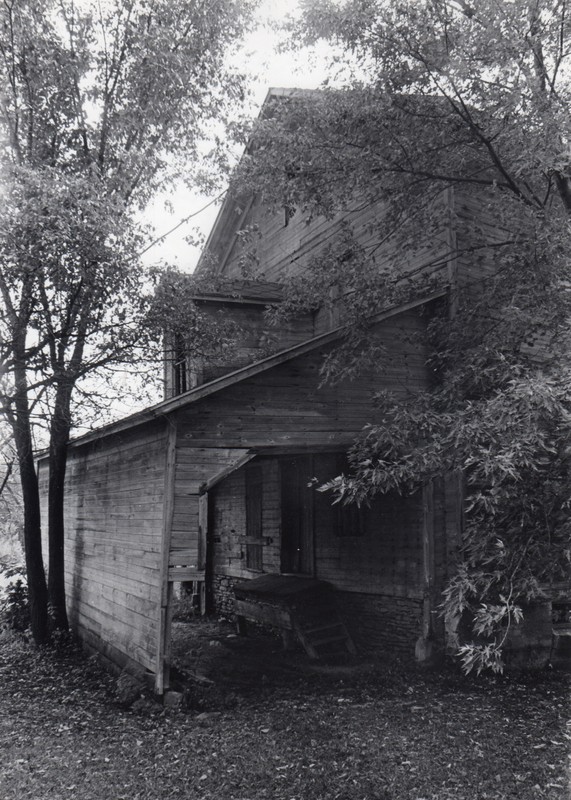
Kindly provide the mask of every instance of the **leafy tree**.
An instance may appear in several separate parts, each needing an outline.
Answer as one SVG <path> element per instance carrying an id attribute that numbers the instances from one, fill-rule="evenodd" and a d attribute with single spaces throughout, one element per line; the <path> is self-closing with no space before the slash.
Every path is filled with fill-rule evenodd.
<path id="1" fill-rule="evenodd" d="M 239 190 L 261 191 L 266 203 L 297 208 L 307 218 L 345 213 L 345 223 L 337 236 L 299 278 L 283 308 L 290 312 L 334 295 L 343 298 L 347 333 L 345 345 L 323 366 L 327 379 L 354 375 L 370 358 L 383 359 L 383 350 L 370 335 L 365 319 L 381 307 L 428 291 L 434 283 L 450 285 L 449 307 L 430 323 L 435 389 L 412 398 L 405 410 L 388 395 L 377 397 L 382 424 L 369 427 L 350 453 L 353 472 L 331 485 L 346 500 L 365 501 L 371 494 L 393 488 L 409 492 L 449 470 L 462 470 L 466 486 L 466 527 L 457 572 L 445 592 L 447 613 L 470 617 L 474 638 L 462 647 L 465 668 L 502 668 L 502 651 L 510 625 L 521 619 L 521 604 L 540 596 L 550 580 L 569 579 L 571 544 L 569 518 L 568 443 L 571 406 L 568 377 L 571 179 L 569 128 L 571 25 L 565 0 L 481 0 L 473 4 L 459 0 L 309 0 L 293 35 L 296 45 L 325 39 L 336 44 L 336 86 L 279 100 L 255 129 L 253 145 L 236 179 Z M 350 220 L 369 207 L 376 210 L 365 236 L 355 231 Z"/>
<path id="2" fill-rule="evenodd" d="M 0 67 L 5 88 L 0 106 L 2 176 L 4 183 L 0 221 L 0 365 L 2 408 L 13 429 L 22 485 L 25 548 L 30 596 L 31 626 L 36 642 L 47 639 L 47 596 L 56 628 L 66 628 L 63 559 L 63 496 L 67 445 L 74 416 L 74 394 L 89 374 L 132 360 L 138 351 L 147 353 L 151 343 L 140 323 L 146 312 L 144 297 L 148 282 L 136 257 L 145 236 L 135 223 L 135 215 L 159 189 L 180 176 L 193 183 L 201 180 L 203 137 L 213 123 L 223 125 L 242 96 L 241 77 L 227 68 L 227 54 L 241 38 L 251 10 L 250 1 L 208 0 L 197 3 L 190 0 L 109 0 L 80 3 L 51 0 L 8 0 L 0 10 Z M 34 426 L 41 416 L 49 431 L 49 571 L 47 588 L 42 560 L 39 494 L 33 454 Z M 214 157 L 218 165 L 225 155 L 218 149 Z"/>

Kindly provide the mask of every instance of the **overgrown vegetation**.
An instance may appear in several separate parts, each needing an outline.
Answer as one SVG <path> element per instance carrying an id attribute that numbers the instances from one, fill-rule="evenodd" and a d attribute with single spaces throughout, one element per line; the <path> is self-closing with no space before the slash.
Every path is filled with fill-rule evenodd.
<path id="1" fill-rule="evenodd" d="M 28 629 L 30 621 L 27 587 L 20 577 L 18 578 L 5 589 L 5 598 L 0 601 L 0 624 L 4 623 L 8 629 L 19 632 L 22 632 Z"/>
<path id="2" fill-rule="evenodd" d="M 27 585 L 23 566 L 18 564 L 14 561 L 0 560 L 0 630 L 23 632 L 29 628 L 30 620 Z"/>

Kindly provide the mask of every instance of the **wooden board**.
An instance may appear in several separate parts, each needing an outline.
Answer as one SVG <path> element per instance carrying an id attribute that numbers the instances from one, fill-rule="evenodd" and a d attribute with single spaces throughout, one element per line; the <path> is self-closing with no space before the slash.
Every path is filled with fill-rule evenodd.
<path id="1" fill-rule="evenodd" d="M 166 433 L 164 422 L 156 422 L 136 431 L 128 431 L 70 451 L 66 479 L 65 527 L 65 575 L 69 615 L 80 637 L 105 641 L 110 652 L 120 653 L 149 669 L 155 666 L 160 600 L 161 537 L 164 489 L 164 460 Z M 45 461 L 42 467 L 42 514 L 46 515 L 47 499 L 46 492 L 47 474 Z"/>

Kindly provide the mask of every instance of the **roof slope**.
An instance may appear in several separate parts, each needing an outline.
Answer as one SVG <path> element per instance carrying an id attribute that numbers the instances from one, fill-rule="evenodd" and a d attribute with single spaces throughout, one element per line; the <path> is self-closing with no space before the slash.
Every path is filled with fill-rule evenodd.
<path id="1" fill-rule="evenodd" d="M 144 410 L 76 438 L 70 442 L 70 447 L 77 447 L 120 432 L 125 431 L 168 415 L 191 404 L 253 376 L 340 339 L 346 328 L 340 326 L 301 343 L 196 387 L 184 393 L 154 405 Z M 449 289 L 444 288 L 420 298 L 382 311 L 370 318 L 370 324 L 378 324 L 388 319 L 446 296 Z"/>

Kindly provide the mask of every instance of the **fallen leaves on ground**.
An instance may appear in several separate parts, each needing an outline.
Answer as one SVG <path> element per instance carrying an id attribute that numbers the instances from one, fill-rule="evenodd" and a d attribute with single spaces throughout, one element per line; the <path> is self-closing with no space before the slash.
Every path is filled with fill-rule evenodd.
<path id="1" fill-rule="evenodd" d="M 551 672 L 538 678 L 467 679 L 453 671 L 431 672 L 384 666 L 343 676 L 325 673 L 236 695 L 235 707 L 211 715 L 146 707 L 145 714 L 122 709 L 114 702 L 113 681 L 92 659 L 85 659 L 73 651 L 38 650 L 22 640 L 11 638 L 0 641 L 0 704 L 1 800 L 103 800 L 162 800 L 169 798 L 212 800 L 510 800 L 563 800 L 569 796 L 567 764 L 571 740 L 568 674 Z"/>

